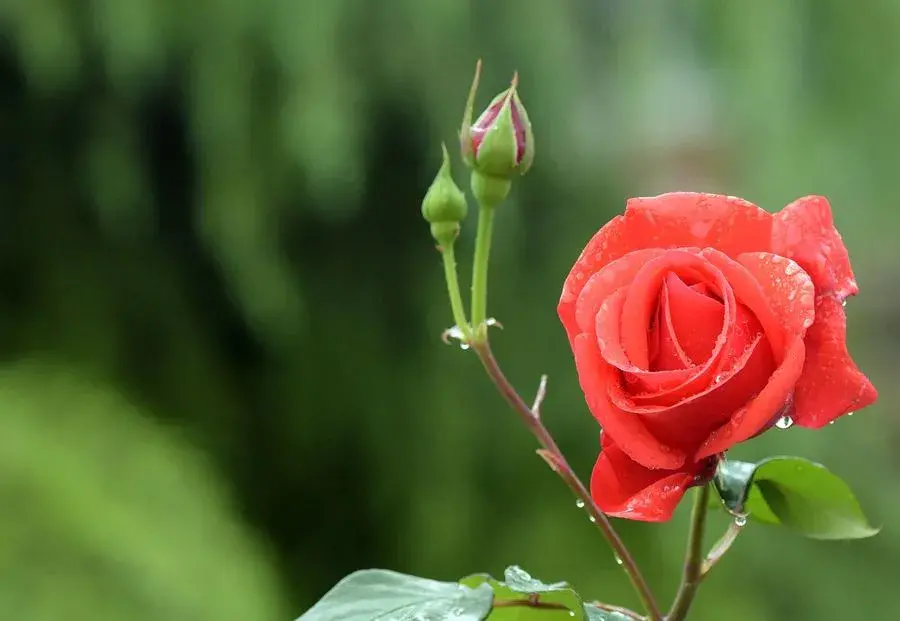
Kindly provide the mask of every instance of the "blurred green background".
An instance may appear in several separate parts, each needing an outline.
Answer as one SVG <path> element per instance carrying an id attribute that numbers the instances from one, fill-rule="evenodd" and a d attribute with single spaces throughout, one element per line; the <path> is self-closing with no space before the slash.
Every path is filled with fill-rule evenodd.
<path id="1" fill-rule="evenodd" d="M 551 375 L 544 416 L 580 472 L 587 478 L 598 448 L 597 426 L 586 410 L 555 306 L 565 274 L 587 239 L 631 197 L 687 188 L 741 195 L 773 211 L 805 193 L 830 197 L 863 292 L 848 305 L 851 351 L 882 392 L 878 406 L 820 431 L 774 431 L 732 452 L 737 460 L 789 452 L 824 462 L 850 482 L 882 535 L 864 542 L 816 543 L 762 525 L 749 528 L 700 593 L 692 619 L 889 619 L 900 603 L 900 502 L 895 348 L 900 337 L 896 189 L 900 138 L 900 1 L 872 0 L 862 8 L 845 0 L 759 1 L 562 0 L 558 1 L 364 0 L 0 0 L 0 591 L 0 619 L 284 621 L 295 618 L 339 578 L 360 567 L 383 567 L 445 580 L 518 563 L 545 581 L 569 580 L 587 596 L 637 606 L 612 554 L 565 488 L 533 454 L 534 442 L 495 393 L 472 356 L 441 344 L 438 335 L 450 322 L 438 257 L 418 205 L 438 165 L 440 140 L 453 141 L 476 57 L 486 60 L 481 105 L 517 71 L 537 137 L 537 161 L 498 216 L 489 311 L 507 328 L 495 334 L 495 352 L 522 393 L 532 392 L 542 371 Z M 664 527 L 621 522 L 621 528 L 663 601 L 672 597 L 679 577 L 687 506 Z M 459 245 L 466 282 L 474 225 L 470 221 Z"/>

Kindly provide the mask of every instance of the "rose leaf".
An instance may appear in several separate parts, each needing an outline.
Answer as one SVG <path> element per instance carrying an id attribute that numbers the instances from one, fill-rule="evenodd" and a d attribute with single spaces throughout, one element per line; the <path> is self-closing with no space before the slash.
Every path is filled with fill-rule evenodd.
<path id="1" fill-rule="evenodd" d="M 819 464 L 798 457 L 771 457 L 756 463 L 729 461 L 720 464 L 713 480 L 723 507 L 733 514 L 749 514 L 750 519 L 773 524 L 780 524 L 808 537 L 818 539 L 853 539 L 871 537 L 879 531 L 869 524 L 849 486 L 841 479 Z"/>
<path id="2" fill-rule="evenodd" d="M 480 584 L 472 587 L 455 583 L 441 582 L 407 575 L 385 570 L 371 569 L 354 572 L 340 581 L 297 621 L 325 621 L 335 619 L 350 621 L 370 621 L 374 619 L 409 618 L 437 619 L 442 617 L 459 621 L 482 621 L 490 613 L 494 595 L 489 584 Z"/>
<path id="3" fill-rule="evenodd" d="M 478 574 L 462 579 L 460 584 L 474 588 L 484 584 L 490 585 L 494 592 L 494 608 L 489 617 L 489 621 L 525 621 L 533 619 L 537 621 L 586 621 L 594 618 L 586 616 L 586 608 L 582 599 L 567 582 L 559 582 L 548 584 L 534 578 L 529 573 L 517 566 L 512 566 L 506 569 L 504 577 L 505 582 L 500 582 L 485 574 Z M 531 596 L 541 604 L 552 604 L 561 606 L 556 608 L 524 605 L 524 602 Z M 496 606 L 496 604 L 519 600 L 523 605 L 514 606 Z"/>

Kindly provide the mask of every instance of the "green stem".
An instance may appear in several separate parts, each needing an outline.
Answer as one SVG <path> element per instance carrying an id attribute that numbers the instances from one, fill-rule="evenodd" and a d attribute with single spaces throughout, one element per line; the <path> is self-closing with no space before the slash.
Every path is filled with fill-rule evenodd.
<path id="1" fill-rule="evenodd" d="M 707 483 L 696 491 L 693 507 L 682 581 L 669 615 L 665 618 L 669 621 L 683 621 L 686 617 L 701 581 L 703 560 L 703 537 L 705 529 L 711 486 Z"/>
<path id="2" fill-rule="evenodd" d="M 490 206 L 480 205 L 473 266 L 471 309 L 472 326 L 475 340 L 482 342 L 486 340 L 487 330 L 485 323 L 487 316 L 487 283 L 489 258 L 491 243 L 493 221 L 495 208 Z"/>
<path id="3" fill-rule="evenodd" d="M 466 342 L 471 341 L 471 330 L 466 318 L 464 306 L 458 281 L 456 261 L 455 256 L 454 245 L 451 243 L 441 247 L 441 251 L 443 262 L 446 283 L 454 321 L 461 331 Z"/>

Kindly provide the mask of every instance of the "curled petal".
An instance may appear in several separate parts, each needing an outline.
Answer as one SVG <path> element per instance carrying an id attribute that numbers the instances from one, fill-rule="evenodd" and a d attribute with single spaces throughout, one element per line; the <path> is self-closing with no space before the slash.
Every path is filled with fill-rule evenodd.
<path id="1" fill-rule="evenodd" d="M 756 435 L 770 423 L 774 415 L 781 411 L 790 398 L 791 394 L 802 371 L 805 353 L 805 349 L 802 338 L 797 338 L 785 354 L 784 359 L 761 392 L 745 406 L 731 416 L 726 423 L 714 431 L 700 449 L 695 458 L 701 459 L 727 450 L 736 444 L 744 441 Z"/>
<path id="2" fill-rule="evenodd" d="M 847 250 L 840 234 L 834 226 L 831 208 L 827 198 L 820 196 L 807 196 L 794 201 L 774 216 L 772 231 L 772 252 L 793 259 L 811 276 L 816 288 L 816 295 L 834 295 L 841 299 L 858 294 L 858 287 L 851 266 Z"/>
<path id="3" fill-rule="evenodd" d="M 848 353 L 846 342 L 846 317 L 841 302 L 833 296 L 820 296 L 816 302 L 816 321 L 806 334 L 806 362 L 794 393 L 794 421 L 803 427 L 818 428 L 841 416 L 874 403 L 877 398 L 877 391 L 868 379 L 859 370 Z"/>
<path id="4" fill-rule="evenodd" d="M 611 383 L 617 381 L 620 372 L 603 361 L 595 343 L 589 334 L 581 334 L 576 337 L 573 346 L 579 381 L 589 409 L 605 431 L 621 442 L 631 458 L 649 468 L 678 468 L 684 463 L 686 455 L 684 451 L 663 444 L 649 432 L 639 417 L 621 411 L 610 402 L 608 391 Z"/>
<path id="5" fill-rule="evenodd" d="M 660 522 L 669 520 L 687 489 L 701 480 L 703 472 L 708 469 L 708 465 L 701 462 L 680 470 L 649 469 L 634 461 L 614 442 L 610 442 L 604 433 L 603 449 L 593 469 L 591 480 L 591 495 L 601 510 L 611 516 L 641 521 Z"/>

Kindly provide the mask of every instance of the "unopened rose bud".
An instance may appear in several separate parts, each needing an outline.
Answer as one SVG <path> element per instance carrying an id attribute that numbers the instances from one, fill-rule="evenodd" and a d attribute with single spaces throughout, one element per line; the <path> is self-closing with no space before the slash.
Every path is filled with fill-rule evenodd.
<path id="1" fill-rule="evenodd" d="M 517 92 L 518 76 L 514 76 L 509 88 L 495 97 L 473 124 L 472 117 L 475 96 L 479 82 L 481 65 L 479 61 L 470 91 L 460 132 L 461 150 L 464 161 L 473 169 L 472 187 L 473 192 L 482 204 L 496 205 L 504 199 L 508 193 L 511 179 L 514 175 L 526 173 L 531 166 L 534 156 L 534 140 L 530 122 L 526 111 Z"/>
<path id="2" fill-rule="evenodd" d="M 424 219 L 431 224 L 431 231 L 434 238 L 442 245 L 453 243 L 460 230 L 460 222 L 465 218 L 467 211 L 467 203 L 463 193 L 454 181 L 451 173 L 449 157 L 446 146 L 442 144 L 442 153 L 443 159 L 441 167 L 423 199 L 421 210 Z"/>

